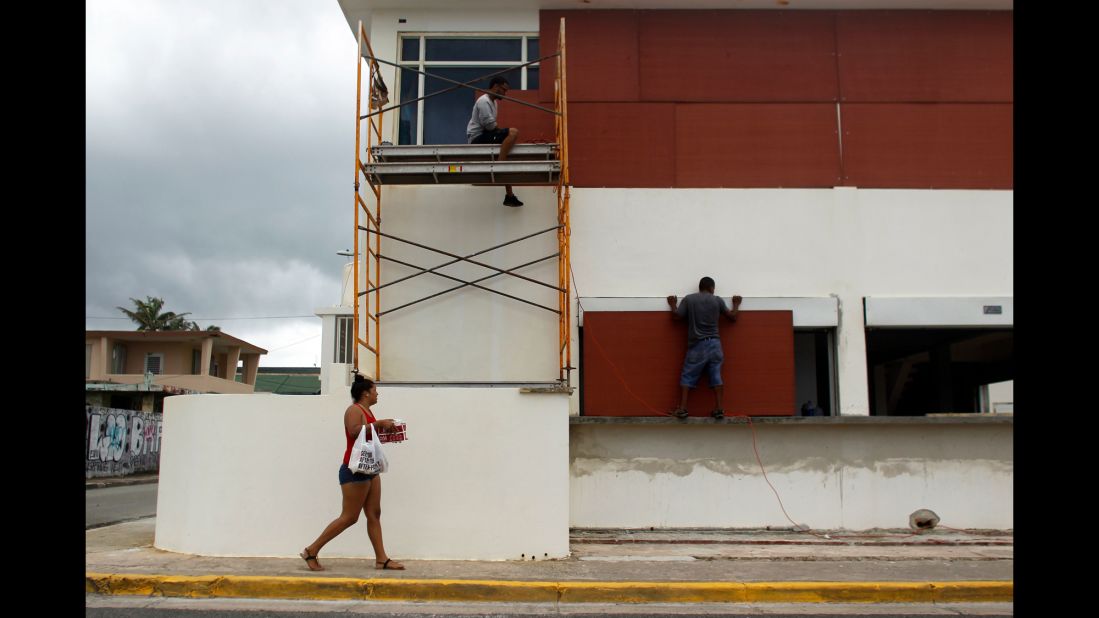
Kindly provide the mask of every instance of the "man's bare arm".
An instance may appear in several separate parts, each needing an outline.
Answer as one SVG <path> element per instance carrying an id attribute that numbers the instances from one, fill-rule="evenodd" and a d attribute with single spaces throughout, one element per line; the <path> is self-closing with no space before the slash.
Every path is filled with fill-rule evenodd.
<path id="1" fill-rule="evenodd" d="M 732 304 L 733 308 L 725 312 L 725 317 L 732 321 L 736 321 L 737 317 L 739 313 L 739 307 L 743 300 L 741 296 L 736 295 L 732 297 Z"/>
<path id="2" fill-rule="evenodd" d="M 677 295 L 671 295 L 666 298 L 668 304 L 670 308 L 673 313 L 673 318 L 677 320 L 681 320 L 684 318 L 676 312 L 677 306 Z"/>

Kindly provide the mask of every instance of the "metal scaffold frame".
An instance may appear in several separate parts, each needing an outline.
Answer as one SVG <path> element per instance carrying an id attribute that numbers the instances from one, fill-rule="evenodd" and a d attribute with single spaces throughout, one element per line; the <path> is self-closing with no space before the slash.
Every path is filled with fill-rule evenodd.
<path id="1" fill-rule="evenodd" d="M 384 113 L 462 87 L 484 93 L 488 91 L 471 84 L 492 76 L 514 70 L 514 66 L 464 83 L 428 73 L 423 74 L 455 85 L 410 101 L 402 101 L 387 108 L 388 90 L 380 73 L 380 64 L 398 66 L 376 57 L 361 20 L 357 30 L 357 55 L 354 207 L 355 215 L 353 322 L 354 326 L 353 368 L 360 369 L 360 346 L 374 356 L 374 378 L 381 381 L 381 327 L 383 315 L 446 293 L 469 286 L 544 309 L 558 315 L 558 382 L 571 386 L 570 235 L 569 204 L 570 183 L 568 158 L 565 20 L 560 18 L 557 52 L 518 67 L 555 59 L 554 110 L 505 96 L 499 98 L 554 114 L 555 123 L 555 145 L 559 166 L 554 165 L 542 184 L 553 184 L 557 200 L 557 225 L 535 233 L 467 255 L 461 256 L 382 232 L 382 210 L 383 184 L 378 170 L 386 165 L 380 149 L 383 141 L 382 120 Z M 498 268 L 469 258 L 552 231 L 557 231 L 558 253 L 506 269 Z M 381 310 L 381 289 L 424 274 L 433 274 L 461 284 L 385 311 Z M 559 306 L 555 309 L 477 284 L 500 275 L 507 275 L 556 290 Z M 381 254 L 381 241 L 383 237 L 452 257 L 451 261 L 428 269 Z M 531 166 L 499 161 L 490 155 L 490 161 L 468 166 L 468 171 L 485 169 L 493 184 L 507 184 L 506 180 L 497 177 L 521 172 Z M 555 257 L 558 262 L 558 285 L 552 285 L 523 276 L 514 271 Z M 472 263 L 495 272 L 469 282 L 436 271 L 456 262 Z M 419 270 L 415 274 L 382 284 L 380 270 L 382 258 Z M 362 113 L 362 82 L 364 61 L 367 65 L 369 89 L 369 113 Z M 427 176 L 440 183 L 436 165 L 427 163 Z M 360 172 L 374 199 L 364 199 L 361 189 Z M 366 120 L 366 161 L 362 160 L 363 120 Z M 365 276 L 360 277 L 360 263 L 365 267 Z"/>

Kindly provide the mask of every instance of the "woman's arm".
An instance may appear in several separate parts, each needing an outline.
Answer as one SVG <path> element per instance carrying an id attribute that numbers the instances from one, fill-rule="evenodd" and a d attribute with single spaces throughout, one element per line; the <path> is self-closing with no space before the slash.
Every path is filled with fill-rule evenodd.
<path id="1" fill-rule="evenodd" d="M 345 429 L 349 435 L 357 436 L 361 430 L 366 420 L 365 414 L 355 405 L 351 405 L 345 412 Z"/>

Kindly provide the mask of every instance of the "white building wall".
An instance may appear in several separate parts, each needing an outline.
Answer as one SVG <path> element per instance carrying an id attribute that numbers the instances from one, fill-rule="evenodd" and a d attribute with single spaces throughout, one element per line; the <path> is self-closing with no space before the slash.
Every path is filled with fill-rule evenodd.
<path id="1" fill-rule="evenodd" d="M 375 410 L 378 418 L 399 417 L 408 423 L 409 440 L 385 448 L 392 469 L 383 475 L 383 526 L 387 552 L 397 558 L 504 560 L 532 554 L 560 557 L 568 554 L 568 406 L 565 396 L 548 394 L 521 395 L 517 389 L 423 388 L 381 388 Z M 215 556 L 295 556 L 340 514 L 341 496 L 337 473 L 346 446 L 341 421 L 350 397 L 342 394 L 321 396 L 235 395 L 174 396 L 166 400 L 158 495 L 155 547 L 165 550 Z M 333 557 L 373 557 L 363 517 L 359 522 L 325 547 L 322 555 Z"/>
<path id="2" fill-rule="evenodd" d="M 696 291 L 700 276 L 714 277 L 719 295 L 837 297 L 840 306 L 837 332 L 838 394 L 842 414 L 869 414 L 863 298 L 869 296 L 945 297 L 1013 296 L 1013 191 L 864 190 L 838 189 L 573 189 L 571 194 L 573 294 L 584 296 L 659 297 Z M 383 317 L 383 380 L 486 381 L 556 380 L 556 315 L 478 290 L 467 288 Z M 556 224 L 555 199 L 550 188 L 528 187 L 517 190 L 527 205 L 517 210 L 500 206 L 500 188 L 443 186 L 398 187 L 385 187 L 384 231 L 464 255 Z M 476 259 L 504 268 L 557 251 L 552 233 Z M 455 285 L 428 274 L 382 291 L 385 308 Z M 483 284 L 555 307 L 554 292 L 505 276 Z M 448 260 L 386 239 L 382 250 L 427 268 Z M 543 281 L 556 282 L 553 261 L 521 272 Z M 472 265 L 455 265 L 444 272 L 466 279 L 491 272 Z M 383 264 L 383 281 L 416 271 L 403 267 Z M 579 364 L 573 304 L 573 366 Z"/>

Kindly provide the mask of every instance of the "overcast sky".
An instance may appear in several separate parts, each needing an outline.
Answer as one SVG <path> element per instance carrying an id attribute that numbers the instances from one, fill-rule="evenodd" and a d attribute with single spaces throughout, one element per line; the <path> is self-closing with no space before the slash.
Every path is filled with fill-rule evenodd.
<path id="1" fill-rule="evenodd" d="M 217 323 L 225 332 L 268 350 L 260 366 L 320 366 L 320 322 L 313 310 L 339 301 L 341 267 L 348 259 L 335 253 L 353 246 L 352 179 L 354 141 L 355 41 L 336 0 L 97 0 L 86 2 L 86 329 L 133 330 L 136 325 L 123 317 L 117 306 L 132 307 L 129 298 L 162 297 L 169 311 L 188 312 L 202 327 Z"/>

